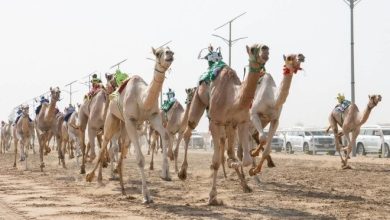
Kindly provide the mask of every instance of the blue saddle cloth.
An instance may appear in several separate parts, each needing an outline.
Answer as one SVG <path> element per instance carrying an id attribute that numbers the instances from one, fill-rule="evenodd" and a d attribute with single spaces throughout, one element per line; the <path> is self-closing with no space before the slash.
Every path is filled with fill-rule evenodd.
<path id="1" fill-rule="evenodd" d="M 69 111 L 71 112 L 67 112 L 67 113 L 64 117 L 64 121 L 67 122 L 69 121 L 67 120 L 69 120 L 71 115 L 72 115 L 74 111 Z"/>
<path id="2" fill-rule="evenodd" d="M 340 104 L 338 104 L 335 108 L 337 112 L 343 113 L 351 104 L 351 102 L 347 100 L 345 100 Z"/>

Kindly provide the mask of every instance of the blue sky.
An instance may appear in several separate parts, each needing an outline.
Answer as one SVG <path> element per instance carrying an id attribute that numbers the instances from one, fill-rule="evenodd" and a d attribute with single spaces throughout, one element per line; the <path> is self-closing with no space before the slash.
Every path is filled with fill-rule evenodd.
<path id="1" fill-rule="evenodd" d="M 0 104 L 0 119 L 5 120 L 16 105 L 26 102 L 32 103 L 30 99 L 47 91 L 52 86 L 58 86 L 64 90 L 61 95 L 63 99 L 59 104 L 61 111 L 69 102 L 69 94 L 65 91 L 70 89 L 64 85 L 75 80 L 79 80 L 73 85 L 73 102 L 81 102 L 83 94 L 87 92 L 87 87 L 79 82 L 85 82 L 84 76 L 96 70 L 103 75 L 110 70 L 110 66 L 124 59 L 128 59 L 120 68 L 127 73 L 141 75 L 147 82 L 151 80 L 154 63 L 146 58 L 152 57 L 151 46 L 158 46 L 171 40 L 170 47 L 175 53 L 175 60 L 164 84 L 164 92 L 169 87 L 175 90 L 179 101 L 184 105 L 185 97 L 184 89 L 195 86 L 200 75 L 207 67 L 207 62 L 197 59 L 199 51 L 212 43 L 215 47 L 221 46 L 225 60 L 228 61 L 228 46 L 220 39 L 212 36 L 213 33 L 228 38 L 228 30 L 227 26 L 216 31 L 214 29 L 242 12 L 248 12 L 233 23 L 232 38 L 249 37 L 237 42 L 232 49 L 232 66 L 241 77 L 244 66 L 248 63 L 245 45 L 255 43 L 264 43 L 270 47 L 270 59 L 266 66 L 278 85 L 282 78 L 282 54 L 287 53 L 304 53 L 306 57 L 305 70 L 294 77 L 289 95 L 280 119 L 280 127 L 286 127 L 302 124 L 308 126 L 327 126 L 328 114 L 336 103 L 336 95 L 340 92 L 350 98 L 350 10 L 343 0 L 309 0 L 205 1 L 189 1 L 177 0 L 155 1 L 146 0 L 142 1 L 41 1 L 0 1 L 0 27 L 2 28 L 0 40 Z M 390 105 L 388 101 L 390 80 L 387 66 L 390 48 L 390 15 L 387 11 L 390 7 L 390 1 L 384 0 L 371 1 L 363 0 L 355 7 L 355 61 L 356 103 L 362 111 L 368 101 L 368 94 L 382 94 L 383 100 L 372 113 L 367 124 L 390 122 Z M 207 120 L 202 120 L 198 129 L 203 131 L 208 129 Z"/>

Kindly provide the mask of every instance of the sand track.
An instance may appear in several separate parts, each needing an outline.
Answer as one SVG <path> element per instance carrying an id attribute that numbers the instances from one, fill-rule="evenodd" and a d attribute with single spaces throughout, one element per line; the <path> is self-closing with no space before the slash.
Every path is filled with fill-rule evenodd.
<path id="1" fill-rule="evenodd" d="M 254 180 L 247 176 L 252 193 L 243 193 L 235 173 L 228 169 L 228 178 L 224 179 L 221 171 L 219 176 L 218 185 L 219 198 L 224 201 L 224 205 L 215 207 L 206 205 L 211 183 L 210 173 L 211 152 L 199 151 L 189 151 L 189 171 L 187 181 L 180 181 L 174 173 L 173 163 L 170 164 L 172 182 L 165 182 L 159 178 L 161 167 L 161 155 L 157 154 L 154 171 L 147 170 L 148 185 L 155 203 L 147 205 L 141 204 L 141 189 L 138 169 L 133 154 L 125 160 L 125 179 L 127 196 L 121 196 L 118 181 L 108 181 L 109 169 L 105 169 L 103 175 L 104 181 L 102 186 L 95 182 L 87 183 L 84 175 L 80 175 L 75 160 L 67 161 L 68 169 L 62 169 L 58 164 L 55 152 L 45 158 L 46 164 L 45 172 L 40 173 L 37 155 L 29 155 L 30 171 L 23 171 L 23 166 L 19 162 L 18 169 L 12 168 L 12 155 L 8 153 L 0 156 L 0 219 L 168 219 L 256 219 L 260 218 L 275 219 L 285 218 L 324 219 L 344 218 L 342 219 L 385 219 L 390 217 L 390 158 L 358 157 L 351 160 L 352 170 L 341 170 L 339 158 L 335 156 L 319 155 L 321 156 L 273 154 L 277 167 L 272 169 L 265 168 L 260 176 L 261 184 L 256 184 Z M 148 168 L 150 156 L 146 156 L 146 163 Z M 91 164 L 87 165 L 87 171 L 91 170 Z"/>

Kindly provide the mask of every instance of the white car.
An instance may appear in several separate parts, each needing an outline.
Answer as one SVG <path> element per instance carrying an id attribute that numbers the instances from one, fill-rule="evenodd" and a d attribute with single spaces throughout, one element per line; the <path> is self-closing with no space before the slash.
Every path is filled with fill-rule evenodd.
<path id="1" fill-rule="evenodd" d="M 204 149 L 205 148 L 205 144 L 204 137 L 197 132 L 195 131 L 193 131 L 192 134 L 191 139 L 190 137 L 189 147 L 192 148 Z"/>
<path id="2" fill-rule="evenodd" d="M 381 132 L 382 130 L 384 141 L 385 157 L 390 157 L 390 152 L 389 148 L 390 144 L 390 126 L 384 126 L 374 125 L 372 126 L 367 126 L 361 127 L 360 133 L 357 138 L 356 143 L 356 150 L 357 154 L 364 155 L 368 153 L 381 154 L 382 154 L 382 143 Z"/>
<path id="3" fill-rule="evenodd" d="M 326 134 L 325 129 L 309 128 L 293 128 L 286 131 L 285 130 L 286 148 L 287 153 L 302 152 L 310 154 L 315 154 L 318 152 L 326 152 L 333 155 L 335 154 L 335 142 L 333 136 Z"/>

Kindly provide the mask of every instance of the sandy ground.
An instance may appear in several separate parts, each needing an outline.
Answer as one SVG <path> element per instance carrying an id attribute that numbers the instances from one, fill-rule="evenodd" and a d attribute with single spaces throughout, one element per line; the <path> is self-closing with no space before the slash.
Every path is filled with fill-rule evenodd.
<path id="1" fill-rule="evenodd" d="M 257 184 L 251 177 L 246 176 L 253 193 L 243 193 L 235 173 L 228 169 L 228 178 L 224 179 L 220 168 L 218 183 L 219 198 L 225 202 L 222 206 L 206 206 L 211 184 L 211 172 L 209 168 L 211 160 L 211 152 L 200 150 L 189 151 L 189 171 L 187 181 L 180 181 L 174 172 L 173 162 L 170 166 L 172 181 L 168 182 L 161 180 L 159 176 L 161 169 L 161 154 L 157 154 L 154 171 L 146 171 L 149 188 L 155 203 L 142 205 L 140 178 L 134 155 L 129 156 L 125 161 L 125 179 L 127 196 L 121 196 L 118 181 L 108 181 L 109 169 L 104 169 L 104 186 L 95 182 L 89 183 L 85 182 L 85 175 L 80 175 L 75 160 L 67 161 L 68 169 L 62 169 L 58 164 L 55 151 L 45 158 L 46 166 L 44 173 L 39 171 L 38 155 L 29 155 L 29 170 L 25 172 L 22 163 L 18 163 L 18 169 L 12 168 L 11 152 L 0 156 L 0 219 L 390 219 L 390 158 L 360 157 L 351 159 L 352 170 L 341 170 L 338 156 L 316 155 L 287 155 L 283 153 L 272 153 L 277 168 L 264 168 L 260 175 L 261 183 Z M 150 156 L 145 155 L 148 169 Z M 87 167 L 87 173 L 91 168 L 91 163 Z"/>

